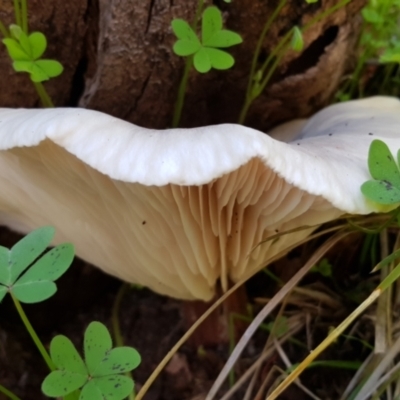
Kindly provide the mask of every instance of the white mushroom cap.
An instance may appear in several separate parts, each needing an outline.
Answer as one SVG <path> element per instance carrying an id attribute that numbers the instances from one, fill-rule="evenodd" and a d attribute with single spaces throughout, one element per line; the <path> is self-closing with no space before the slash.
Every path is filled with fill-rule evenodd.
<path id="1" fill-rule="evenodd" d="M 180 129 L 160 131 L 144 129 L 99 112 L 81 109 L 48 109 L 44 110 L 0 109 L 0 223 L 22 232 L 47 224 L 55 225 L 57 232 L 56 242 L 73 241 L 78 255 L 109 273 L 128 281 L 140 283 L 160 293 L 187 299 L 211 299 L 218 278 L 226 288 L 229 278 L 236 281 L 260 269 L 277 254 L 310 233 L 311 229 L 282 236 L 278 240 L 255 246 L 275 233 L 301 226 L 320 224 L 346 213 L 363 214 L 387 209 L 366 200 L 360 192 L 360 185 L 370 178 L 367 167 L 367 155 L 370 142 L 379 137 L 395 150 L 400 146 L 400 101 L 391 98 L 377 97 L 331 106 L 317 114 L 303 127 L 300 134 L 302 138 L 290 143 L 283 143 L 253 129 L 230 124 L 191 129 Z"/>

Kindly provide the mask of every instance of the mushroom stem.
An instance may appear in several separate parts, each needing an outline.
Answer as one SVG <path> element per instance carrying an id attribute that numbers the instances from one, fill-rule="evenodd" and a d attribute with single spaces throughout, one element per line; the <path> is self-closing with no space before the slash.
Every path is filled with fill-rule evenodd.
<path id="1" fill-rule="evenodd" d="M 236 341 L 241 335 L 245 328 L 245 324 L 240 321 L 235 321 L 232 332 L 230 329 L 230 320 L 232 314 L 246 315 L 247 294 L 245 286 L 243 284 L 203 322 L 188 340 L 189 344 L 196 348 L 200 346 L 209 347 L 227 343 L 232 339 Z M 185 330 L 189 329 L 199 318 L 214 302 L 222 293 L 221 288 L 218 294 L 210 302 L 196 301 L 185 301 L 182 305 L 182 316 Z"/>

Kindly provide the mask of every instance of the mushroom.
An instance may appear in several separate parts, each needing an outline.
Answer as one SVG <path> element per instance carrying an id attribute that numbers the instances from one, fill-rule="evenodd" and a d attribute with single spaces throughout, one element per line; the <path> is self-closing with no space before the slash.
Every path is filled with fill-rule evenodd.
<path id="1" fill-rule="evenodd" d="M 301 226 L 315 226 L 336 218 L 345 213 L 364 214 L 392 209 L 367 201 L 360 192 L 360 185 L 369 178 L 367 163 L 368 148 L 373 139 L 380 138 L 393 148 L 400 147 L 400 102 L 395 98 L 376 97 L 368 99 L 337 104 L 320 111 L 306 123 L 295 123 L 274 131 L 295 134 L 300 128 L 298 139 L 284 143 L 255 130 L 240 125 L 228 124 L 190 129 L 179 129 L 159 131 L 142 128 L 96 111 L 63 108 L 42 110 L 0 109 L 0 223 L 20 232 L 26 232 L 49 223 L 57 228 L 56 242 L 74 241 L 77 256 L 126 281 L 140 283 L 160 293 L 183 299 L 211 300 L 217 281 L 226 289 L 230 280 L 237 281 L 252 274 L 263 267 L 278 254 L 310 233 L 312 228 L 284 235 L 277 240 L 258 245 L 272 235 Z"/>

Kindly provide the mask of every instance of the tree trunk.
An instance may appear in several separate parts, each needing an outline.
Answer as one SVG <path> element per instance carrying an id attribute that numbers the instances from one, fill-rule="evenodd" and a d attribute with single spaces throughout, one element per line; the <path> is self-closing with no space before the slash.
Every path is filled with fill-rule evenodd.
<path id="1" fill-rule="evenodd" d="M 50 96 L 57 106 L 73 105 L 73 98 L 76 85 L 83 85 L 83 77 L 79 77 L 82 56 L 86 50 L 85 42 L 88 30 L 88 17 L 89 9 L 87 0 L 54 0 L 50 1 L 36 0 L 28 0 L 29 27 L 31 32 L 40 31 L 45 34 L 48 40 L 48 48 L 44 54 L 45 58 L 56 59 L 64 65 L 64 71 L 61 77 L 50 80 L 45 86 Z M 17 73 L 13 70 L 11 61 L 4 46 L 0 43 L 0 107 L 33 107 L 40 106 L 39 99 L 31 82 L 28 75 L 24 73 Z M 0 0 L 0 19 L 6 27 L 15 23 L 13 1 L 7 0 Z"/>
<path id="2" fill-rule="evenodd" d="M 183 72 L 184 60 L 173 53 L 172 48 L 175 38 L 170 27 L 172 18 L 183 18 L 192 22 L 197 4 L 196 0 L 60 0 L 49 2 L 29 0 L 30 31 L 40 30 L 48 36 L 49 47 L 45 58 L 55 58 L 63 63 L 65 70 L 62 76 L 44 84 L 57 106 L 81 106 L 102 111 L 146 127 L 163 128 L 170 126 L 179 83 Z M 266 131 L 280 122 L 309 115 L 330 102 L 344 75 L 354 61 L 354 51 L 360 28 L 360 17 L 358 12 L 366 0 L 352 0 L 349 4 L 312 26 L 304 35 L 305 45 L 302 54 L 291 51 L 284 57 L 269 86 L 250 108 L 245 124 Z M 229 50 L 236 60 L 235 66 L 229 71 L 214 71 L 204 74 L 191 71 L 181 126 L 197 126 L 227 122 L 236 122 L 243 103 L 252 56 L 260 33 L 267 19 L 278 5 L 278 1 L 252 0 L 235 0 L 228 5 L 222 1 L 213 1 L 224 13 L 226 27 L 241 34 L 245 42 Z M 303 26 L 314 17 L 336 4 L 338 0 L 321 0 L 310 5 L 304 0 L 288 0 L 263 43 L 259 63 L 263 61 L 287 31 L 294 25 Z M 13 107 L 36 107 L 39 102 L 27 75 L 14 73 L 4 48 L 0 53 L 0 69 L 1 79 L 0 106 Z M 13 22 L 12 1 L 0 0 L 0 19 L 7 25 Z"/>

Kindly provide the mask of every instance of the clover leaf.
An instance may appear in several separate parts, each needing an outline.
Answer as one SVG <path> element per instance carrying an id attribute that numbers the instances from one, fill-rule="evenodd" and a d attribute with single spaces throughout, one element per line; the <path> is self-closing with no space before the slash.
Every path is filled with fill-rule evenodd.
<path id="1" fill-rule="evenodd" d="M 361 11 L 362 16 L 365 21 L 374 24 L 382 24 L 384 21 L 383 17 L 379 13 L 378 11 L 373 8 L 373 6 L 365 6 Z"/>
<path id="2" fill-rule="evenodd" d="M 91 322 L 84 333 L 84 346 L 85 362 L 81 357 L 73 344 L 67 337 L 60 335 L 53 338 L 50 347 L 50 355 L 57 369 L 49 374 L 42 383 L 42 392 L 49 397 L 58 397 L 65 396 L 81 388 L 79 400 L 121 400 L 128 396 L 133 390 L 134 386 L 133 380 L 123 374 L 137 368 L 141 361 L 141 357 L 135 349 L 128 347 L 120 347 L 112 349 L 112 339 L 106 327 L 99 322 Z"/>
<path id="3" fill-rule="evenodd" d="M 219 49 L 229 47 L 241 43 L 242 39 L 240 35 L 234 32 L 223 29 L 222 16 L 220 11 L 217 7 L 213 6 L 205 9 L 202 19 L 202 28 L 201 41 L 191 26 L 185 21 L 181 19 L 174 19 L 171 24 L 173 31 L 178 39 L 173 48 L 176 55 L 183 56 L 193 56 L 194 66 L 198 72 L 205 73 L 212 68 L 223 70 L 231 68 L 234 64 L 234 59 L 228 52 Z"/>
<path id="4" fill-rule="evenodd" d="M 62 244 L 52 249 L 38 259 L 50 244 L 55 232 L 53 227 L 48 226 L 37 229 L 26 236 L 17 243 L 10 249 L 0 246 L 0 303 L 8 292 L 12 293 L 18 300 L 24 303 L 33 303 L 42 301 L 50 297 L 56 292 L 57 288 L 54 282 L 57 279 L 66 271 L 72 262 L 74 255 L 74 249 L 72 244 Z M 31 266 L 23 275 L 22 273 L 31 265 Z"/>
<path id="5" fill-rule="evenodd" d="M 361 186 L 361 191 L 367 198 L 380 204 L 387 205 L 398 203 L 400 203 L 400 171 L 387 145 L 383 141 L 377 140 L 373 140 L 370 146 L 368 158 L 368 165 L 370 173 L 373 179 L 366 182 Z M 400 162 L 400 149 L 397 155 L 398 163 Z"/>
<path id="6" fill-rule="evenodd" d="M 61 74 L 63 70 L 62 66 L 59 62 L 54 60 L 40 59 L 47 48 L 47 42 L 46 38 L 42 33 L 38 32 L 31 33 L 29 36 L 17 25 L 10 25 L 10 31 L 13 37 L 4 39 L 2 41 L 6 47 L 9 55 L 13 61 L 13 67 L 16 72 L 26 72 L 30 74 L 30 79 L 34 82 L 41 82 L 57 76 Z"/>
<path id="7" fill-rule="evenodd" d="M 383 53 L 379 58 L 379 62 L 382 63 L 400 63 L 400 42 L 393 38 L 386 47 L 387 47 Z"/>

